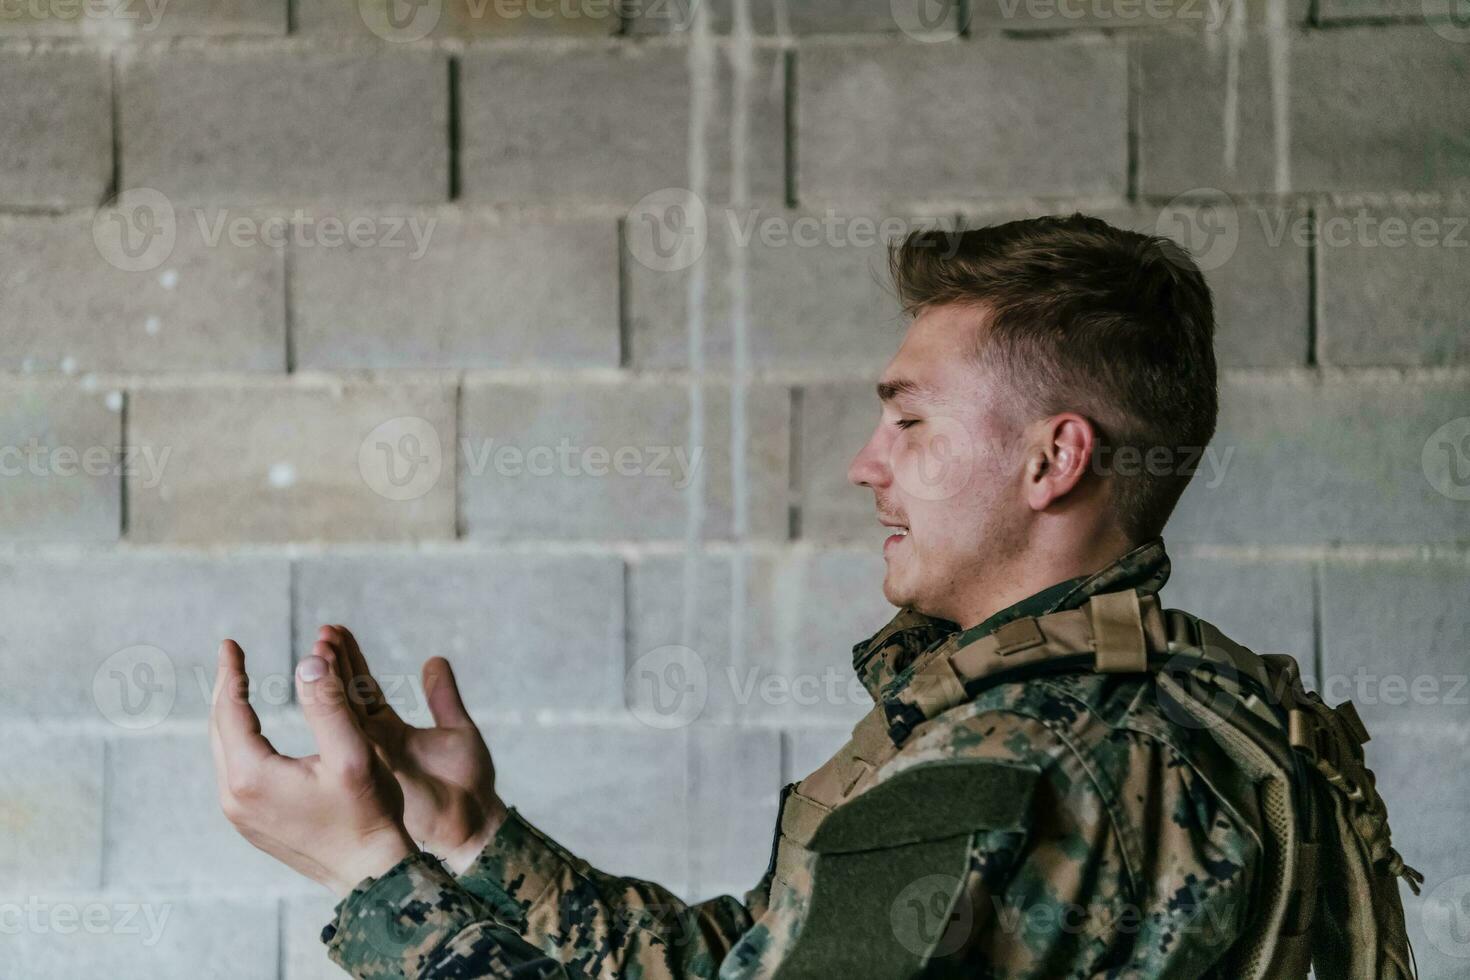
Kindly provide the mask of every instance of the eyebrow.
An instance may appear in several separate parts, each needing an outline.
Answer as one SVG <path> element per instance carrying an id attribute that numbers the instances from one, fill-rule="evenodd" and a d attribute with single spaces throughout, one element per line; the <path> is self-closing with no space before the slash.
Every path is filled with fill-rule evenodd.
<path id="1" fill-rule="evenodd" d="M 889 402 L 902 395 L 920 397 L 933 394 L 933 389 L 929 386 L 907 379 L 899 379 L 881 381 L 875 386 L 880 401 Z"/>

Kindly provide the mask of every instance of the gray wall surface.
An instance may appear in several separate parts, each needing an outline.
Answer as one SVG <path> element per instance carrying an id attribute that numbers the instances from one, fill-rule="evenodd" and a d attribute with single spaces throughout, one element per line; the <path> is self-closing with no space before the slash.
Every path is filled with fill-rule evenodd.
<path id="1" fill-rule="evenodd" d="M 338 975 L 316 938 L 334 903 L 239 840 L 216 806 L 204 725 L 218 640 L 242 642 L 267 730 L 285 752 L 310 744 L 289 702 L 291 670 L 320 622 L 351 624 L 405 713 L 423 719 L 418 664 L 445 653 L 493 743 L 505 796 L 567 845 L 610 870 L 655 878 L 691 898 L 750 887 L 765 867 L 778 788 L 822 762 L 865 708 L 850 682 L 850 647 L 888 618 L 872 496 L 845 483 L 845 467 L 877 416 L 872 383 L 903 329 L 883 279 L 884 241 L 910 228 L 1076 209 L 1175 237 L 1193 250 L 1218 296 L 1223 407 L 1219 436 L 1166 534 L 1177 570 L 1165 603 L 1195 610 L 1260 650 L 1295 653 L 1332 700 L 1358 703 L 1402 853 L 1430 877 L 1424 898 L 1404 897 L 1425 977 L 1470 971 L 1470 866 L 1460 832 L 1470 795 L 1470 326 L 1470 24 L 1443 0 L 970 0 L 711 0 L 704 30 L 685 0 L 430 0 L 392 19 L 388 0 L 30 0 L 0 7 L 0 961 L 7 976 L 297 980 Z M 697 698 L 659 688 L 695 662 Z"/>

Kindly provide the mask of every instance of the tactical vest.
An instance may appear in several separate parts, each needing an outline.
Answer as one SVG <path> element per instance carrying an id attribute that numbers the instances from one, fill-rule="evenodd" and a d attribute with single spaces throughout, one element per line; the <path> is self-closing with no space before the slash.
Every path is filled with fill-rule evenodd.
<path id="1" fill-rule="evenodd" d="M 854 727 L 851 738 L 826 764 L 784 792 L 773 864 L 773 890 L 792 886 L 793 871 L 807 864 L 808 846 L 829 813 L 873 787 L 876 774 L 924 724 L 997 684 L 1067 673 L 1151 674 L 1161 703 L 1175 716 L 1206 730 L 1248 778 L 1244 783 L 1256 796 L 1240 803 L 1261 815 L 1264 848 L 1260 898 L 1250 921 L 1219 966 L 1223 976 L 1269 980 L 1301 980 L 1314 965 L 1317 980 L 1398 980 L 1415 976 L 1396 879 L 1403 877 L 1416 895 L 1424 877 L 1405 865 L 1392 846 L 1386 811 L 1360 747 L 1370 738 L 1350 700 L 1334 708 L 1303 688 L 1295 659 L 1284 655 L 1258 655 L 1228 639 L 1212 625 L 1178 610 L 1162 610 L 1155 596 L 1128 591 L 1097 595 L 1081 608 L 1012 621 L 979 640 L 960 647 L 957 634 L 921 656 L 909 685 L 894 700 L 882 700 Z"/>

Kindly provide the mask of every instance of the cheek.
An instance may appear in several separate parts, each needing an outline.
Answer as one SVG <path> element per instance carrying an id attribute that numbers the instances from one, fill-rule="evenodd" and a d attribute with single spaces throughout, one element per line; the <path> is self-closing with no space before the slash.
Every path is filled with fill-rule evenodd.
<path id="1" fill-rule="evenodd" d="M 953 418 L 938 417 L 924 420 L 922 425 L 895 442 L 892 449 L 891 462 L 895 484 L 912 500 L 937 503 L 955 500 L 970 486 L 976 470 L 976 441 L 964 424 Z"/>

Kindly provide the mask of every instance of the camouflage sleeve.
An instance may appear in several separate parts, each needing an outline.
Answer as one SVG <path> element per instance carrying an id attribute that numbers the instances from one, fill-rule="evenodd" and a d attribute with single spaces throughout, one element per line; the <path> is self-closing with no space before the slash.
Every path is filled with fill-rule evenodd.
<path id="1" fill-rule="evenodd" d="M 380 877 L 364 880 L 338 905 L 336 918 L 321 934 L 331 959 L 350 975 L 365 980 L 585 980 L 586 976 L 543 955 L 515 932 L 496 922 L 485 905 L 458 885 L 446 869 L 432 856 L 421 852 L 408 857 Z"/>
<path id="2" fill-rule="evenodd" d="M 608 978 L 634 976 L 713 977 L 723 956 L 754 920 L 745 906 L 727 895 L 698 904 L 687 904 L 656 883 L 603 873 L 563 848 L 513 809 L 495 837 L 459 879 L 459 884 L 488 907 L 498 920 L 548 956 L 577 967 L 589 977 Z"/>

